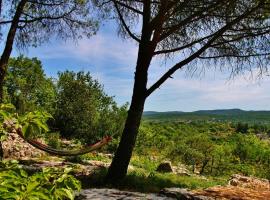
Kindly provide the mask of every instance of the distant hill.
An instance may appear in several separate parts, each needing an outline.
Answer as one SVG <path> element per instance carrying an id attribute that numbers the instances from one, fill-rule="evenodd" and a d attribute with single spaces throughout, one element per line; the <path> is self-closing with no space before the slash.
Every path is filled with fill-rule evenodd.
<path id="1" fill-rule="evenodd" d="M 206 114 L 221 115 L 233 115 L 242 114 L 246 112 L 246 111 L 239 109 L 219 109 L 217 110 L 202 110 L 196 111 L 193 113 Z"/>
<path id="2" fill-rule="evenodd" d="M 247 111 L 239 109 L 220 109 L 216 110 L 201 110 L 192 112 L 172 111 L 164 112 L 148 111 L 144 112 L 143 117 L 146 120 L 170 121 L 175 120 L 179 121 L 194 120 L 199 121 L 197 120 L 203 121 L 207 120 L 207 121 L 211 120 L 212 121 L 229 121 L 236 122 L 259 123 L 265 123 L 270 124 L 270 111 Z"/>

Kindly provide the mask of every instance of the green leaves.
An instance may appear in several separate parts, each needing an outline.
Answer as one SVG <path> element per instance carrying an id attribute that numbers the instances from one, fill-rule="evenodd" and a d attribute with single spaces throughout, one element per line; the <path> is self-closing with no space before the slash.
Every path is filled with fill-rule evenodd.
<path id="1" fill-rule="evenodd" d="M 7 75 L 5 82 L 5 87 L 7 92 L 6 97 L 8 101 L 14 104 L 18 113 L 22 113 L 32 111 L 37 109 L 41 109 L 50 112 L 53 110 L 52 106 L 55 99 L 55 88 L 52 79 L 47 78 L 42 68 L 41 62 L 36 58 L 30 58 L 19 56 L 19 57 L 10 59 L 8 64 L 8 68 Z"/>
<path id="2" fill-rule="evenodd" d="M 12 129 L 21 129 L 22 133 L 25 138 L 35 138 L 42 135 L 43 134 L 48 132 L 49 130 L 47 123 L 48 118 L 49 119 L 53 117 L 48 113 L 40 111 L 29 112 L 24 114 L 20 116 L 16 113 L 14 113 L 15 107 L 11 104 L 1 104 L 0 107 L 0 124 L 1 122 L 0 131 L 0 140 L 2 141 L 6 139 L 8 132 L 12 131 Z"/>
<path id="3" fill-rule="evenodd" d="M 26 114 L 18 119 L 20 125 L 22 125 L 22 132 L 25 138 L 34 138 L 40 135 L 49 131 L 49 129 L 46 122 L 49 119 L 53 117 L 49 114 L 45 112 L 37 111 L 33 112 L 30 112 Z"/>
<path id="4" fill-rule="evenodd" d="M 57 95 L 56 110 L 54 116 L 57 129 L 59 129 L 62 136 L 79 138 L 82 141 L 88 143 L 92 143 L 105 136 L 115 134 L 120 135 L 123 128 L 126 112 L 126 106 L 118 107 L 113 98 L 107 95 L 104 91 L 102 86 L 98 81 L 93 79 L 90 73 L 85 73 L 81 71 L 77 73 L 70 71 L 66 71 L 59 74 L 59 80 L 57 83 L 57 89 L 58 93 Z"/>
<path id="5" fill-rule="evenodd" d="M 66 199 L 73 200 L 75 196 L 75 191 L 80 191 L 81 185 L 79 181 L 72 176 L 68 174 L 72 169 L 45 168 L 42 172 L 36 173 L 30 176 L 23 170 L 18 166 L 17 162 L 10 161 L 0 163 L 0 180 L 4 180 L 0 182 L 0 199 L 21 200 L 59 200 Z"/>

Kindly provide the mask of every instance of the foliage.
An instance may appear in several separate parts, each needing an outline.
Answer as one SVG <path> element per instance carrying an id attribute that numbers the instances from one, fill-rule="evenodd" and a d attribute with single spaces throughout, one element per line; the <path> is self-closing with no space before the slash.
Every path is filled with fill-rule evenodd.
<path id="1" fill-rule="evenodd" d="M 76 40 L 84 36 L 89 37 L 97 31 L 98 26 L 97 17 L 96 20 L 92 7 L 92 1 L 88 0 L 72 0 L 58 1 L 60 0 L 40 1 L 21 0 L 19 1 L 8 1 L 2 9 L 1 17 L 2 17 L 0 26 L 1 34 L 5 36 L 7 31 L 3 31 L 12 24 L 13 26 L 18 27 L 15 39 L 18 48 L 25 48 L 31 46 L 35 47 L 56 38 L 65 40 L 70 39 Z M 14 20 L 18 16 L 18 21 Z"/>
<path id="2" fill-rule="evenodd" d="M 49 131 L 49 129 L 46 122 L 49 119 L 53 117 L 48 113 L 46 112 L 37 111 L 33 111 L 35 112 L 30 112 L 25 114 L 22 116 L 18 117 L 18 122 L 22 127 L 22 132 L 25 138 L 35 138 Z"/>
<path id="3" fill-rule="evenodd" d="M 256 125 L 248 126 L 247 134 L 242 134 L 233 123 L 227 123 L 206 121 L 202 122 L 198 121 L 190 122 L 179 122 L 175 121 L 167 122 L 146 121 L 141 126 L 135 151 L 139 155 L 143 155 L 151 158 L 170 159 L 175 163 L 183 163 L 198 173 L 215 176 L 231 175 L 233 173 L 241 173 L 247 175 L 253 175 L 261 177 L 268 178 L 270 150 L 268 133 L 269 129 L 264 126 Z M 255 135 L 259 132 L 255 130 L 260 130 L 259 134 Z"/>
<path id="4" fill-rule="evenodd" d="M 25 113 L 24 115 L 18 115 L 15 111 L 15 107 L 11 104 L 1 104 L 0 107 L 0 117 L 1 129 L 0 127 L 1 133 L 1 140 L 5 139 L 8 133 L 8 131 L 12 131 L 10 129 L 16 128 L 17 129 L 21 129 L 23 136 L 27 138 L 35 138 L 40 136 L 49 131 L 49 129 L 46 122 L 49 119 L 53 117 L 49 114 L 45 112 L 37 111 Z"/>
<path id="5" fill-rule="evenodd" d="M 126 113 L 126 106 L 118 107 L 113 98 L 106 95 L 98 81 L 93 79 L 89 73 L 80 72 L 76 73 L 69 71 L 59 73 L 59 79 L 57 83 L 57 96 L 56 109 L 54 117 L 56 126 L 60 131 L 61 135 L 67 137 L 74 137 L 82 139 L 88 143 L 92 143 L 96 141 L 100 138 L 106 135 L 111 135 L 114 137 L 118 137 L 123 129 L 123 125 Z"/>
<path id="6" fill-rule="evenodd" d="M 144 120 L 153 121 L 164 121 L 162 122 L 169 121 L 167 122 L 176 121 L 198 121 L 205 122 L 203 121 L 225 122 L 243 123 L 247 123 L 250 125 L 256 124 L 257 125 L 265 125 L 269 124 L 270 118 L 270 112 L 268 111 L 246 111 L 238 109 L 229 109 L 225 110 L 207 110 L 203 111 L 185 112 L 178 112 L 174 111 L 170 112 L 144 112 L 143 117 Z"/>
<path id="7" fill-rule="evenodd" d="M 29 111 L 39 110 L 43 110 L 49 112 L 53 112 L 53 105 L 55 101 L 55 97 L 56 93 L 54 85 L 52 79 L 47 78 L 44 73 L 41 62 L 36 58 L 31 59 L 23 56 L 18 56 L 20 57 L 10 59 L 8 65 L 8 71 L 4 86 L 5 86 L 7 93 L 5 99 L 9 102 L 16 106 L 17 112 L 22 113 Z"/>
<path id="8" fill-rule="evenodd" d="M 57 131 L 56 133 L 51 133 L 46 135 L 47 142 L 48 146 L 49 146 L 55 149 L 59 149 L 61 145 L 60 141 L 61 139 L 60 140 L 60 135 Z"/>
<path id="9" fill-rule="evenodd" d="M 29 200 L 39 199 L 42 200 L 61 200 L 68 199 L 73 200 L 75 195 L 75 191 L 79 191 L 81 187 L 79 181 L 72 176 L 68 174 L 71 169 L 69 168 L 64 169 L 43 168 L 42 172 L 36 173 L 30 176 L 22 169 L 18 166 L 16 162 L 2 162 L 0 165 L 0 180 L 2 180 L 0 184 L 0 199 Z"/>

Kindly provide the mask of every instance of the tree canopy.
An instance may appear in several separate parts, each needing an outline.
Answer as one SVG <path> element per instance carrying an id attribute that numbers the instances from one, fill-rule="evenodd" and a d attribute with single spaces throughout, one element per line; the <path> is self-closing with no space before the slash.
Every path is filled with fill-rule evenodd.
<path id="1" fill-rule="evenodd" d="M 18 56 L 20 57 L 10 59 L 8 65 L 8 71 L 4 86 L 6 91 L 5 97 L 6 101 L 11 103 L 16 106 L 17 112 L 22 113 L 27 111 L 42 110 L 53 113 L 53 104 L 55 103 L 56 93 L 55 87 L 51 78 L 47 78 L 42 68 L 41 61 L 36 58 L 31 59 L 23 56 Z"/>
<path id="2" fill-rule="evenodd" d="M 4 27 L 11 27 L 12 25 L 16 25 L 17 29 L 15 40 L 18 47 L 22 48 L 30 46 L 37 46 L 51 39 L 55 36 L 61 39 L 77 39 L 83 36 L 90 36 L 95 33 L 98 27 L 97 20 L 93 19 L 94 13 L 92 10 L 92 2 L 88 0 L 47 0 L 43 1 L 37 0 L 18 0 L 14 1 L 4 1 L 3 6 L 3 10 L 1 14 L 2 19 L 0 23 L 1 33 L 5 33 Z"/>
<path id="3" fill-rule="evenodd" d="M 159 0 L 155 1 L 147 0 L 114 0 L 104 1 L 98 1 L 98 6 L 111 11 L 111 15 L 116 19 L 119 25 L 119 32 L 123 37 L 133 39 L 139 46 L 134 81 L 133 93 L 129 112 L 122 137 L 112 163 L 109 169 L 107 179 L 111 181 L 117 181 L 125 176 L 137 135 L 145 102 L 148 96 L 161 87 L 164 82 L 171 78 L 176 71 L 182 68 L 196 70 L 198 67 L 207 65 L 197 65 L 197 63 L 206 64 L 222 70 L 229 69 L 234 75 L 245 71 L 258 69 L 260 73 L 266 73 L 269 63 L 270 25 L 269 16 L 270 4 L 268 0 L 184 0 Z M 158 56 L 163 56 L 167 58 L 175 57 L 174 62 L 162 76 L 158 79 L 153 81 L 153 85 L 148 86 L 148 72 L 153 58 Z"/>

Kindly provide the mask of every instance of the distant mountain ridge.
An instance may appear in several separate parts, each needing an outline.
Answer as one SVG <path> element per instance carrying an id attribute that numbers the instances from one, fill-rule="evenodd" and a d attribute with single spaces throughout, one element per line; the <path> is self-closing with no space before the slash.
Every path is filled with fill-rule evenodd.
<path id="1" fill-rule="evenodd" d="M 211 120 L 234 121 L 255 122 L 270 123 L 270 111 L 265 110 L 257 111 L 249 111 L 243 110 L 236 108 L 232 109 L 227 109 L 205 110 L 200 110 L 191 112 L 173 111 L 162 112 L 152 111 L 146 111 L 142 114 L 144 119 L 155 120 Z"/>

